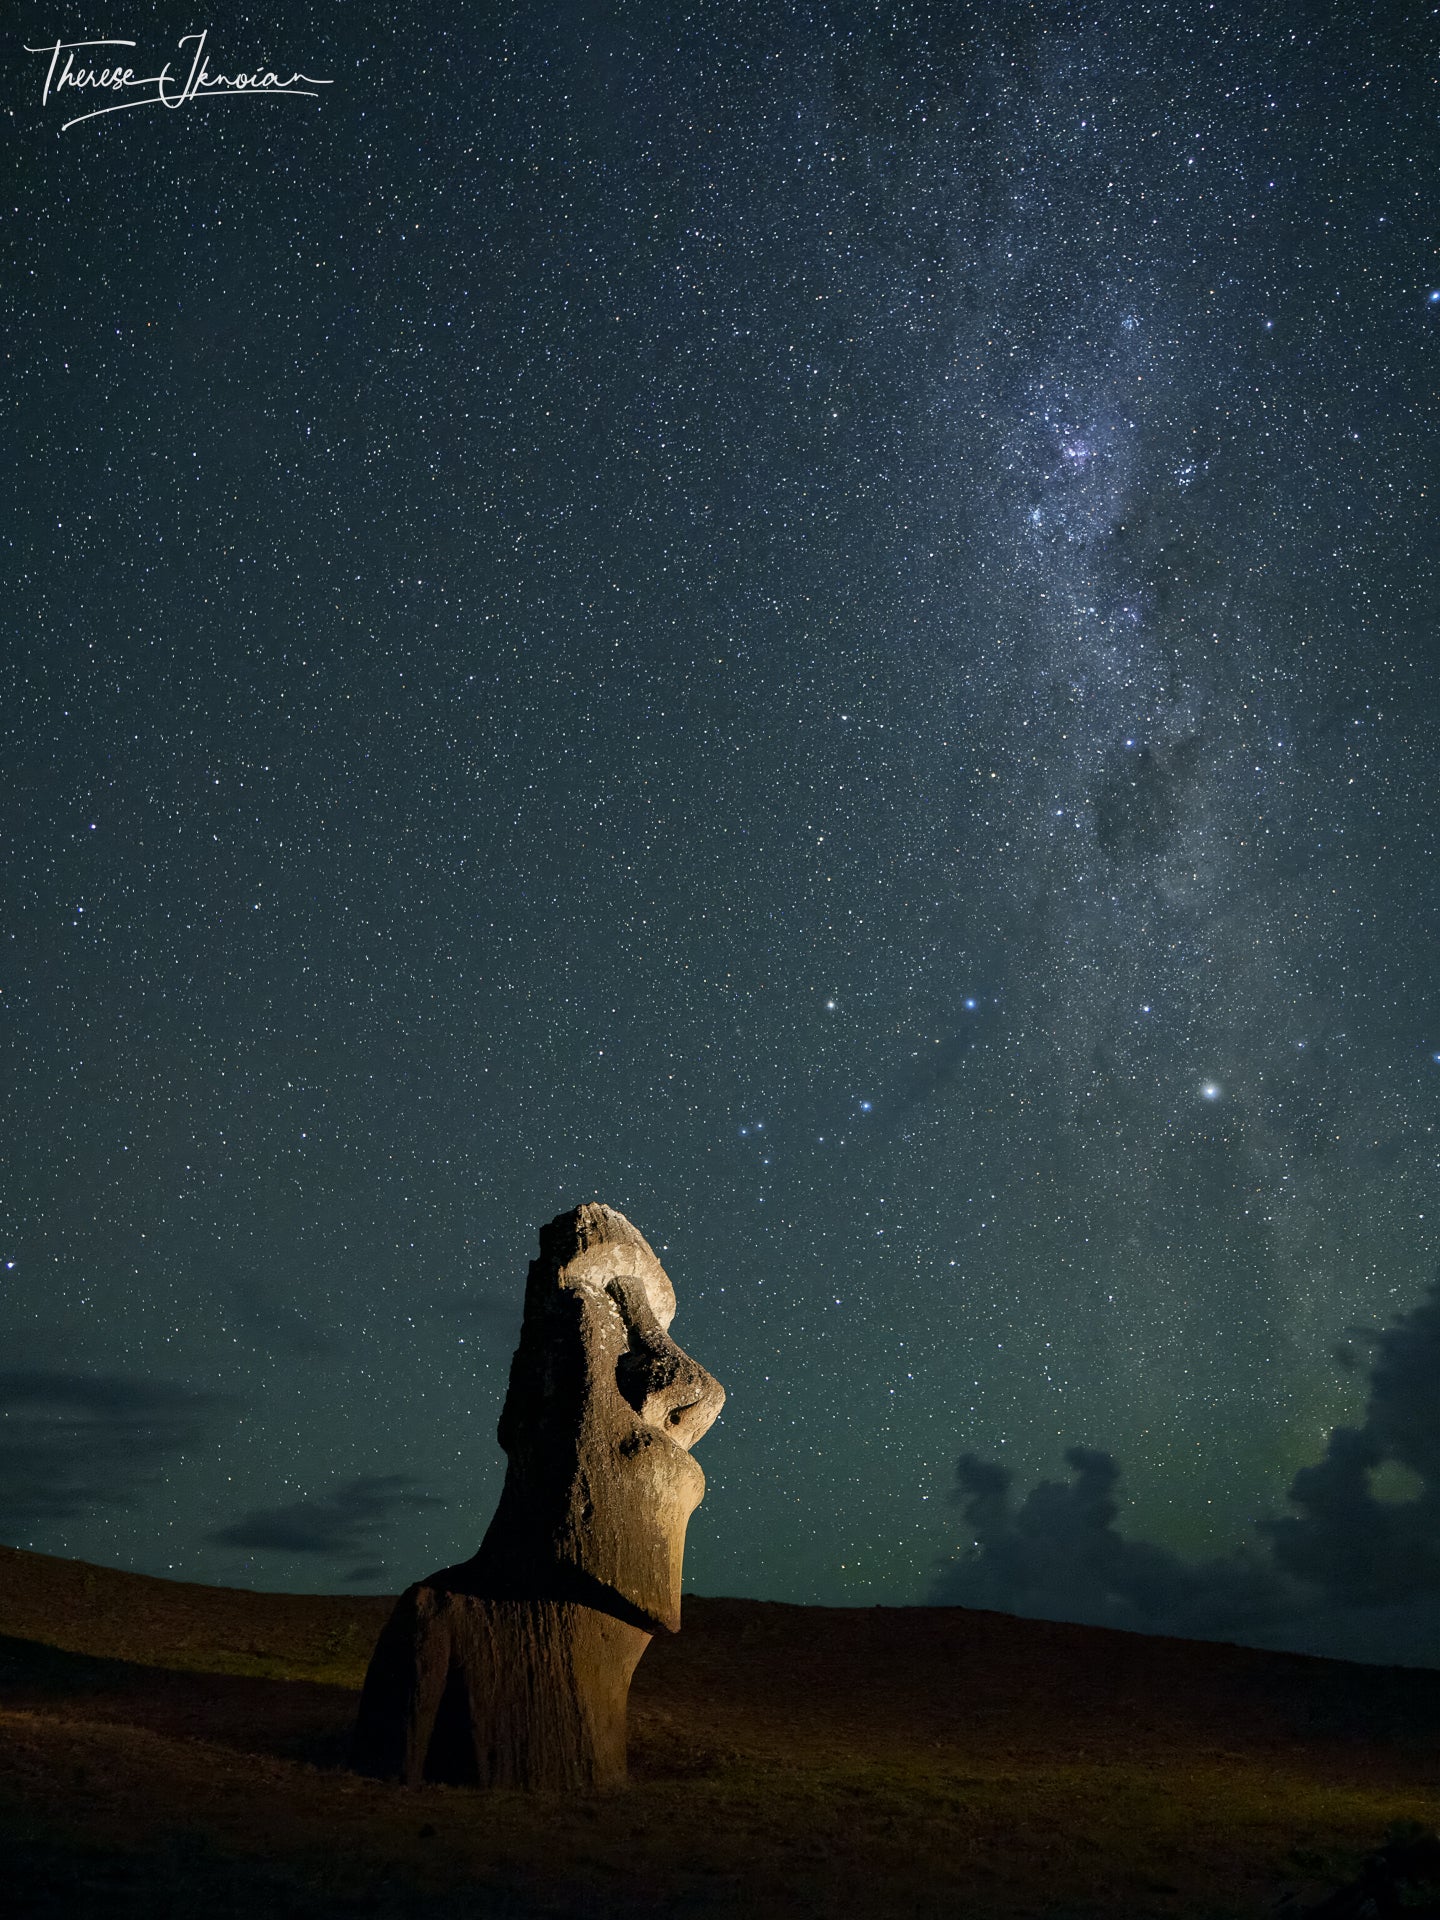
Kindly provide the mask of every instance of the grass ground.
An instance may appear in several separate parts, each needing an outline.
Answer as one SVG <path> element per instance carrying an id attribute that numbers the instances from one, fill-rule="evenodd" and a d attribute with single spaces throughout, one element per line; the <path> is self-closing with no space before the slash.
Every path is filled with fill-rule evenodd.
<path id="1" fill-rule="evenodd" d="M 355 1778 L 343 1765 L 357 1689 L 388 1601 L 249 1594 L 156 1581 L 0 1548 L 0 1903 L 17 1915 L 401 1917 L 661 1916 L 916 1917 L 1262 1916 L 1289 1891 L 1308 1898 L 1337 1883 L 1397 1825 L 1440 1820 L 1440 1677 L 938 1609 L 823 1610 L 728 1600 L 687 1599 L 684 1631 L 649 1648 L 632 1693 L 632 1786 L 622 1794 L 574 1797 L 404 1790 Z"/>

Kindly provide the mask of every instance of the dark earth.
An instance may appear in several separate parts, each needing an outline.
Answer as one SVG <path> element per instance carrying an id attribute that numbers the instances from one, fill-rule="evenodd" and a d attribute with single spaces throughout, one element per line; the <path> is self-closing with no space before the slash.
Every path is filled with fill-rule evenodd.
<path id="1" fill-rule="evenodd" d="M 344 1767 L 359 1684 L 389 1600 L 248 1593 L 157 1580 L 0 1548 L 0 1859 L 9 1912 L 22 1915 L 227 1916 L 777 1916 L 1264 1915 L 1286 1897 L 1305 1907 L 1354 1877 L 1366 1855 L 1394 1836 L 1433 1826 L 1440 1811 L 1440 1673 L 1380 1668 L 943 1609 L 838 1610 L 690 1596 L 679 1636 L 657 1638 L 639 1668 L 632 1696 L 631 1787 L 605 1796 L 482 1794 L 438 1786 L 411 1791 L 357 1778 Z"/>

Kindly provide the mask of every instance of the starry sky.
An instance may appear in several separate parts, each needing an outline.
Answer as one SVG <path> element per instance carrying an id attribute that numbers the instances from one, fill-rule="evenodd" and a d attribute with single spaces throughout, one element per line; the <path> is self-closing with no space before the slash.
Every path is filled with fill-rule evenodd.
<path id="1" fill-rule="evenodd" d="M 1436 881 L 1436 18 L 1406 6 L 656 4 L 220 9 L 209 28 L 212 69 L 270 66 L 329 82 L 305 97 L 146 106 L 74 124 L 29 43 L 124 34 L 150 73 L 203 21 L 141 0 L 96 20 L 26 2 L 8 20 L 4 571 L 1 1030 L 9 1123 L 0 1223 L 0 1535 L 13 1543 L 206 1582 L 386 1592 L 474 1549 L 500 1487 L 495 1425 L 537 1224 L 589 1197 L 620 1207 L 655 1244 L 678 1287 L 676 1335 L 728 1388 L 687 1553 L 691 1589 L 840 1605 L 922 1601 L 968 1534 L 956 1456 L 999 1462 L 1023 1490 L 1081 1445 L 1123 1464 L 1122 1526 L 1183 1559 L 1241 1549 L 1367 1395 L 1336 1346 L 1415 1309 L 1436 1269 L 1440 1041 Z"/>

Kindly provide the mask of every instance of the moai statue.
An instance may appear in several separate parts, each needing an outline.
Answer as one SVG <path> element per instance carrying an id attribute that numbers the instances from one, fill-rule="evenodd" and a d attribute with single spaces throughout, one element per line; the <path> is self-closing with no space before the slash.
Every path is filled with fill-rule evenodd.
<path id="1" fill-rule="evenodd" d="M 620 1213 L 589 1203 L 556 1218 L 540 1232 L 540 1255 L 529 1267 L 522 1325 L 497 1434 L 510 1462 L 496 1513 L 475 1556 L 422 1581 L 402 1595 L 376 1646 L 362 1695 L 352 1760 L 358 1771 L 402 1781 L 565 1789 L 620 1785 L 626 1776 L 626 1708 L 633 1671 L 655 1631 L 679 1629 L 683 1544 L 688 1518 L 703 1497 L 705 1475 L 688 1451 L 716 1419 L 725 1399 L 722 1386 L 668 1338 L 676 1303 L 671 1282 L 646 1240 Z"/>

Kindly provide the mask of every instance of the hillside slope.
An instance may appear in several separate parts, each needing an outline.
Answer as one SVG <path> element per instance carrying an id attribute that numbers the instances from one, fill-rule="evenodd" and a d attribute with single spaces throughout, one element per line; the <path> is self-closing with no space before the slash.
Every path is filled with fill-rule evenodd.
<path id="1" fill-rule="evenodd" d="M 632 1788 L 595 1799 L 402 1790 L 355 1778 L 342 1768 L 356 1691 L 389 1601 L 244 1593 L 161 1581 L 0 1548 L 0 1857 L 17 1914 L 198 1915 L 640 1915 L 1261 1915 L 1288 1890 L 1309 1896 L 1336 1882 L 1398 1822 L 1434 1825 L 1440 1813 L 1440 1676 L 937 1609 L 826 1610 L 722 1599 L 687 1599 L 684 1632 L 650 1647 L 632 1693 Z"/>

